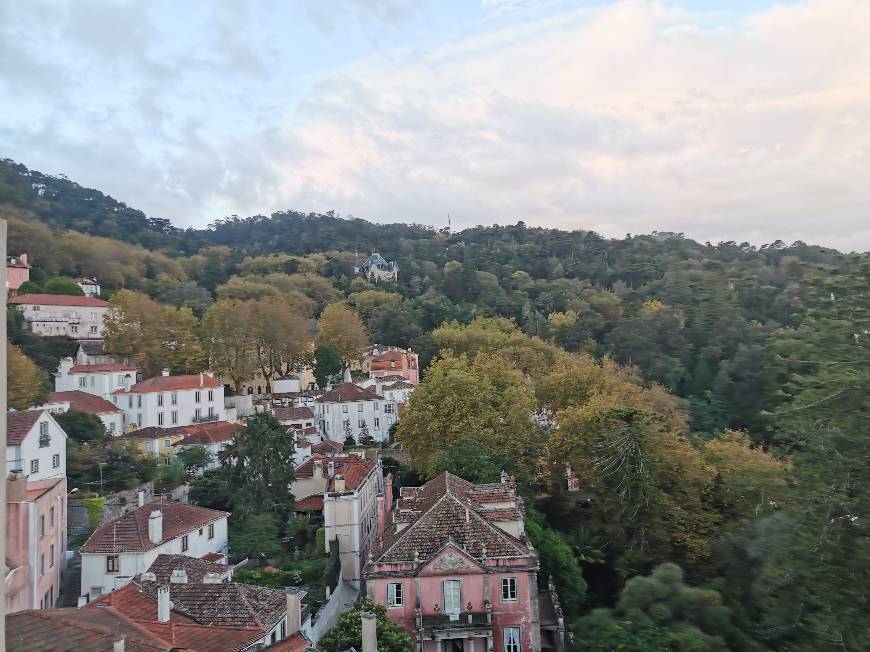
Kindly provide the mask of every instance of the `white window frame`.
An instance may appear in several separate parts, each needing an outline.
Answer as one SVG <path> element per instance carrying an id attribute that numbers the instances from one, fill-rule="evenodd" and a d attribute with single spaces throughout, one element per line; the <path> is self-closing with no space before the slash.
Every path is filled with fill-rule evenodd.
<path id="1" fill-rule="evenodd" d="M 87 380 L 85 376 L 80 376 L 78 380 L 79 380 L 79 387 L 83 388 L 87 386 Z"/>
<path id="2" fill-rule="evenodd" d="M 387 607 L 392 608 L 403 607 L 403 583 L 387 583 Z"/>
<path id="3" fill-rule="evenodd" d="M 30 472 L 31 474 L 35 474 L 39 472 L 39 461 L 38 459 L 34 459 L 30 461 Z"/>
<path id="4" fill-rule="evenodd" d="M 514 602 L 518 600 L 518 583 L 516 577 L 503 577 L 501 581 L 502 593 L 502 601 L 509 602 Z"/>
<path id="5" fill-rule="evenodd" d="M 503 648 L 504 652 L 522 652 L 522 644 L 521 627 L 507 627 L 502 629 Z"/>
<path id="6" fill-rule="evenodd" d="M 158 416 L 158 426 L 163 426 L 164 424 L 164 413 L 160 412 L 157 416 Z"/>
<path id="7" fill-rule="evenodd" d="M 457 579 L 442 580 L 442 588 L 443 610 L 444 614 L 460 614 L 462 610 L 462 593 L 461 580 Z"/>
<path id="8" fill-rule="evenodd" d="M 164 403 L 164 398 L 163 394 L 158 394 L 157 397 L 157 405 L 158 407 L 162 407 Z"/>
<path id="9" fill-rule="evenodd" d="M 55 468 L 59 468 L 60 466 L 60 454 L 55 453 L 52 457 L 52 467 Z"/>
<path id="10" fill-rule="evenodd" d="M 115 574 L 120 572 L 120 555 L 106 555 L 106 562 L 105 566 L 106 570 L 106 574 Z M 114 568 L 110 568 L 110 560 L 114 562 L 111 565 Z"/>
<path id="11" fill-rule="evenodd" d="M 342 407 L 342 411 L 343 413 L 347 413 L 348 411 L 348 406 L 347 404 L 343 404 Z"/>
<path id="12" fill-rule="evenodd" d="M 171 424 L 176 425 L 178 422 L 178 414 L 177 410 L 171 412 Z"/>
<path id="13" fill-rule="evenodd" d="M 198 389 L 195 393 L 194 399 L 195 403 L 200 403 L 201 401 L 201 393 Z"/>

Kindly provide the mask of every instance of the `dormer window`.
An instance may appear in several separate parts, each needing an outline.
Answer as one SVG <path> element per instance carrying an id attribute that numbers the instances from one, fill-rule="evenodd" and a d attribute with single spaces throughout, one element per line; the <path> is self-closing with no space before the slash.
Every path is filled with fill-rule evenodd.
<path id="1" fill-rule="evenodd" d="M 39 447 L 44 448 L 49 446 L 51 442 L 51 438 L 49 432 L 49 424 L 46 422 L 41 422 L 39 430 Z"/>

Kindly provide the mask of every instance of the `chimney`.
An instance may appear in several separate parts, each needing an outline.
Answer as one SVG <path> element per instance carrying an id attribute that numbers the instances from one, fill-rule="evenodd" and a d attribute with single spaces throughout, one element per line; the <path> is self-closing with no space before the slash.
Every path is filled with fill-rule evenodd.
<path id="1" fill-rule="evenodd" d="M 147 581 L 156 582 L 156 576 L 154 572 L 147 571 L 142 573 L 141 577 L 142 581 Z"/>
<path id="2" fill-rule="evenodd" d="M 170 369 L 168 368 L 164 368 L 161 373 L 162 377 L 166 377 L 170 376 Z"/>
<path id="3" fill-rule="evenodd" d="M 383 382 L 379 381 L 375 383 L 375 393 L 379 395 L 382 395 L 383 389 Z"/>
<path id="4" fill-rule="evenodd" d="M 328 477 L 331 478 L 335 475 L 335 465 L 334 461 L 330 461 L 329 463 L 328 461 Z"/>
<path id="5" fill-rule="evenodd" d="M 28 263 L 28 255 L 26 252 L 22 252 L 19 256 L 19 259 L 22 264 L 27 265 Z"/>
<path id="6" fill-rule="evenodd" d="M 223 579 L 221 574 L 213 572 L 209 572 L 204 575 L 203 580 L 203 584 L 219 584 L 223 582 Z"/>
<path id="7" fill-rule="evenodd" d="M 113 652 L 125 652 L 125 637 L 119 637 L 113 640 Z"/>
<path id="8" fill-rule="evenodd" d="M 168 585 L 164 585 L 159 587 L 157 591 L 157 616 L 158 622 L 164 623 L 169 621 L 172 605 L 170 598 L 170 589 Z"/>
<path id="9" fill-rule="evenodd" d="M 286 590 L 287 627 L 287 637 L 292 636 L 300 631 L 302 624 L 301 620 L 302 610 L 302 598 L 305 596 L 305 592 L 298 589 L 291 588 Z"/>
<path id="10" fill-rule="evenodd" d="M 145 503 L 145 491 L 140 489 L 138 492 L 138 505 L 139 507 L 143 507 Z"/>
<path id="11" fill-rule="evenodd" d="M 362 627 L 362 652 L 377 652 L 377 634 L 376 625 L 377 623 L 375 614 L 368 612 L 361 613 Z"/>
<path id="12" fill-rule="evenodd" d="M 203 386 L 204 378 L 203 372 L 200 372 L 199 375 L 199 385 L 200 387 Z"/>
<path id="13" fill-rule="evenodd" d="M 313 464 L 313 477 L 318 478 L 322 477 L 323 473 L 323 469 L 322 460 L 316 459 Z"/>
<path id="14" fill-rule="evenodd" d="M 188 577 L 186 571 L 183 569 L 173 569 L 170 576 L 170 580 L 169 580 L 171 584 L 188 584 Z"/>
<path id="15" fill-rule="evenodd" d="M 153 543 L 158 544 L 162 542 L 163 538 L 163 517 L 162 512 L 155 510 L 150 513 L 148 524 L 148 537 Z"/>
<path id="16" fill-rule="evenodd" d="M 337 474 L 335 477 L 335 491 L 341 493 L 345 492 L 346 489 L 345 478 L 343 474 Z"/>

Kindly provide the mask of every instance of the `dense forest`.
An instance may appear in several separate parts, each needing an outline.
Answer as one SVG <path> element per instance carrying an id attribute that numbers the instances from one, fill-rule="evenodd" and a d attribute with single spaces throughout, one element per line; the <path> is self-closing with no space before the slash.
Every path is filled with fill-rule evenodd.
<path id="1" fill-rule="evenodd" d="M 105 296 L 145 315 L 164 314 L 160 327 L 193 337 L 169 362 L 180 368 L 210 361 L 207 334 L 229 329 L 239 302 L 256 302 L 266 324 L 276 315 L 315 337 L 321 315 L 332 304 L 343 303 L 359 318 L 372 342 L 414 347 L 428 366 L 398 433 L 422 479 L 444 468 L 485 480 L 507 466 L 527 492 L 531 536 L 546 570 L 557 579 L 581 650 L 870 649 L 866 591 L 870 561 L 868 542 L 868 356 L 869 258 L 803 243 L 698 243 L 678 233 L 655 233 L 608 240 L 595 233 L 514 226 L 479 226 L 456 232 L 413 224 L 378 224 L 337 215 L 292 212 L 219 219 L 203 229 L 179 229 L 65 178 L 49 177 L 8 160 L 0 162 L 0 215 L 9 222 L 9 253 L 29 252 L 37 281 L 92 274 L 103 280 Z M 399 282 L 375 287 L 353 273 L 354 257 L 376 251 L 399 264 Z M 48 348 L 14 327 L 10 339 L 47 371 L 63 344 Z M 570 462 L 582 489 L 565 492 L 563 462 Z M 444 423 L 421 417 L 447 405 L 457 418 Z M 158 345 L 152 343 L 149 364 L 164 365 Z M 530 412 L 539 416 L 533 429 L 526 421 Z"/>

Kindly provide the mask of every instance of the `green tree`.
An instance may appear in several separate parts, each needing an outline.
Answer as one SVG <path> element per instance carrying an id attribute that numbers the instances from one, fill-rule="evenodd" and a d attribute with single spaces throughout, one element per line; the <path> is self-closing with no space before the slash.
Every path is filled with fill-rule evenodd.
<path id="1" fill-rule="evenodd" d="M 542 526 L 533 519 L 528 519 L 525 527 L 529 538 L 537 550 L 541 566 L 540 576 L 542 583 L 552 576 L 566 614 L 570 617 L 578 614 L 586 600 L 587 585 L 579 565 L 574 557 L 570 546 L 558 532 Z"/>
<path id="2" fill-rule="evenodd" d="M 314 375 L 317 383 L 320 388 L 325 388 L 328 383 L 330 378 L 341 372 L 342 368 L 341 358 L 335 350 L 328 346 L 318 346 L 314 355 Z"/>
<path id="3" fill-rule="evenodd" d="M 507 456 L 495 454 L 479 446 L 476 441 L 468 437 L 463 437 L 438 453 L 433 463 L 433 473 L 437 475 L 446 471 L 474 483 L 493 483 L 499 481 L 501 471 L 505 469 L 513 469 L 513 463 Z"/>
<path id="4" fill-rule="evenodd" d="M 69 437 L 78 442 L 102 442 L 106 440 L 106 431 L 103 422 L 95 415 L 74 410 L 70 410 L 64 413 L 55 415 L 55 419 Z"/>
<path id="5" fill-rule="evenodd" d="M 250 558 L 255 559 L 274 558 L 282 554 L 280 518 L 275 514 L 267 512 L 251 513 L 243 518 L 239 518 L 234 515 L 231 519 L 229 540 L 231 553 L 238 558 Z"/>
<path id="6" fill-rule="evenodd" d="M 78 284 L 71 279 L 60 277 L 55 277 L 47 281 L 43 287 L 43 292 L 47 294 L 69 295 L 78 296 L 83 296 L 84 292 Z"/>
<path id="7" fill-rule="evenodd" d="M 198 506 L 225 511 L 231 511 L 231 496 L 230 487 L 225 468 L 206 470 L 203 474 L 193 479 L 191 483 L 188 498 L 190 503 Z"/>
<path id="8" fill-rule="evenodd" d="M 176 457 L 178 460 L 189 473 L 194 473 L 207 467 L 213 460 L 213 455 L 205 446 L 199 445 L 187 446 L 177 453 Z"/>
<path id="9" fill-rule="evenodd" d="M 317 649 L 323 652 L 343 652 L 352 647 L 358 650 L 362 650 L 362 613 L 373 613 L 376 617 L 377 645 L 380 652 L 408 652 L 413 649 L 413 642 L 406 629 L 390 620 L 387 616 L 385 607 L 367 598 L 362 598 L 350 609 L 341 614 L 336 625 L 325 632 L 318 642 Z"/>

